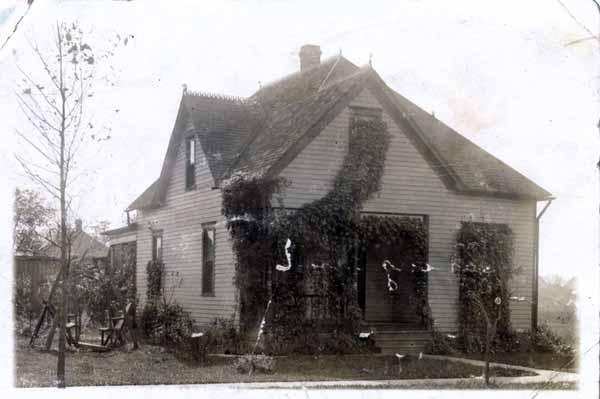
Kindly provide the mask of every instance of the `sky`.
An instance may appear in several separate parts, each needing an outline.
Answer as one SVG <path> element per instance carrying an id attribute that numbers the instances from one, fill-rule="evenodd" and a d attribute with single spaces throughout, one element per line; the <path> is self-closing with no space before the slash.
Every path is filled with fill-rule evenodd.
<path id="1" fill-rule="evenodd" d="M 27 41 L 46 46 L 56 20 L 79 21 L 99 51 L 117 35 L 130 38 L 104 66 L 113 68 L 110 81 L 98 79 L 94 96 L 85 107 L 88 118 L 111 135 L 111 139 L 85 149 L 79 163 L 81 177 L 74 186 L 73 212 L 88 226 L 107 219 L 113 228 L 125 223 L 123 211 L 159 174 L 184 84 L 194 90 L 249 97 L 260 86 L 299 69 L 298 50 L 305 43 L 320 44 L 324 58 L 340 53 L 359 66 L 371 59 L 374 68 L 390 86 L 552 193 L 556 198 L 541 220 L 540 274 L 558 274 L 567 279 L 597 264 L 598 230 L 598 176 L 595 166 L 598 154 L 598 44 L 592 40 L 566 45 L 598 31 L 598 18 L 591 0 L 563 0 L 568 12 L 556 1 L 400 1 L 342 2 L 252 0 L 212 2 L 182 1 L 36 0 L 13 37 L 0 52 L 0 124 L 5 142 L 1 164 L 9 188 L 31 186 L 12 156 L 24 149 L 13 130 L 25 126 L 14 99 L 19 76 L 16 65 L 33 72 L 38 68 Z M 0 0 L 0 39 L 2 43 L 26 7 L 24 0 Z M 10 202 L 10 194 L 3 194 L 3 199 Z"/>

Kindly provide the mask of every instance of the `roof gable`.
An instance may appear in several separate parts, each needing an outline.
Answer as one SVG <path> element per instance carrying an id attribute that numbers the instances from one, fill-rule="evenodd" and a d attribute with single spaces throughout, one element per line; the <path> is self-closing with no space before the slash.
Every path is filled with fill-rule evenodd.
<path id="1" fill-rule="evenodd" d="M 74 259 L 85 257 L 88 258 L 102 258 L 108 256 L 108 247 L 84 231 L 73 232 L 70 248 L 70 256 Z M 53 245 L 47 245 L 45 252 L 46 256 L 53 258 L 60 258 L 60 248 Z"/>
<path id="2" fill-rule="evenodd" d="M 239 156 L 239 150 L 246 141 L 256 123 L 251 109 L 244 100 L 238 98 L 204 93 L 184 92 L 162 166 L 160 177 L 154 182 L 135 200 L 129 205 L 128 210 L 150 208 L 162 205 L 165 201 L 168 185 L 176 160 L 177 152 L 184 136 L 193 135 L 198 138 L 199 143 L 205 157 L 215 185 L 217 184 L 221 176 L 231 162 Z"/>
<path id="3" fill-rule="evenodd" d="M 199 140 L 215 183 L 236 175 L 277 175 L 342 111 L 363 88 L 369 87 L 386 111 L 405 133 L 449 189 L 468 194 L 547 199 L 551 194 L 388 87 L 370 66 L 360 68 L 341 56 L 331 58 L 312 68 L 293 74 L 263 87 L 248 99 L 184 92 L 163 164 L 160 177 L 131 204 L 127 209 L 141 209 L 164 204 L 168 182 L 179 145 L 189 122 Z"/>
<path id="4" fill-rule="evenodd" d="M 260 123 L 238 158 L 223 176 L 227 178 L 237 174 L 248 175 L 262 175 L 268 172 L 280 159 L 318 120 L 326 115 L 332 116 L 332 109 L 339 108 L 338 103 L 353 94 L 355 86 L 359 83 L 361 70 L 341 55 L 329 59 L 315 67 L 289 75 L 285 78 L 265 86 L 248 99 L 259 119 Z"/>

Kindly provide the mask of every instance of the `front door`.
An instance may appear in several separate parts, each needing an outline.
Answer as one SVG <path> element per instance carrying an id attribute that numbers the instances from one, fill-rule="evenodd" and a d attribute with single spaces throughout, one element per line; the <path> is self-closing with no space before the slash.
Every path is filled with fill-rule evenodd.
<path id="1" fill-rule="evenodd" d="M 417 300 L 415 294 L 415 275 L 411 271 L 411 262 L 406 260 L 400 262 L 399 246 L 380 244 L 375 244 L 368 248 L 362 262 L 359 278 L 359 295 L 364 314 L 365 321 L 372 324 L 389 324 L 401 328 L 409 329 L 418 327 L 419 323 Z"/>

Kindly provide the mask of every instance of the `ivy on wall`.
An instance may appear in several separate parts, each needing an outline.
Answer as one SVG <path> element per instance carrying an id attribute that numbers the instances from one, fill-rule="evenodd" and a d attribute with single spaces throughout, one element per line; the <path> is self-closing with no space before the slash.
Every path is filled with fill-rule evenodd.
<path id="1" fill-rule="evenodd" d="M 456 253 L 454 262 L 456 266 L 455 271 L 459 276 L 459 335 L 463 348 L 470 352 L 480 352 L 484 350 L 485 342 L 485 317 L 477 301 L 481 302 L 491 318 L 498 318 L 497 339 L 501 341 L 511 336 L 508 281 L 515 271 L 512 264 L 513 252 L 513 238 L 512 231 L 506 224 L 500 224 L 469 222 L 463 222 L 457 236 Z"/>
<path id="2" fill-rule="evenodd" d="M 146 272 L 147 280 L 147 303 L 155 303 L 159 299 L 161 295 L 162 285 L 162 278 L 164 267 L 163 262 L 156 260 L 150 260 L 147 264 Z"/>
<path id="3" fill-rule="evenodd" d="M 269 298 L 273 304 L 268 316 L 266 334 L 271 336 L 302 337 L 309 331 L 321 330 L 355 332 L 362 317 L 357 294 L 357 268 L 360 252 L 377 242 L 402 245 L 409 255 L 410 263 L 424 265 L 426 260 L 427 234 L 422 222 L 404 218 L 359 217 L 364 202 L 380 189 L 390 135 L 384 122 L 378 119 L 355 119 L 350 123 L 349 148 L 329 193 L 293 212 L 272 208 L 271 198 L 285 188 L 287 182 L 278 178 L 238 178 L 229 183 L 223 190 L 223 213 L 227 219 L 236 258 L 236 284 L 239 290 L 241 326 L 246 329 L 255 327 Z M 285 271 L 276 271 L 275 265 L 287 265 L 286 248 L 289 239 L 292 247 L 287 249 L 291 253 L 292 267 Z M 420 276 L 417 281 L 426 282 L 417 288 L 419 295 L 423 295 L 427 280 Z"/>

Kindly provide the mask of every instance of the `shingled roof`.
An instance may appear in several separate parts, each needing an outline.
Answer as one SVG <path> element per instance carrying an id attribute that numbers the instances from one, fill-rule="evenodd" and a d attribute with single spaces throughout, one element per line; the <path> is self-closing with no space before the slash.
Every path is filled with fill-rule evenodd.
<path id="1" fill-rule="evenodd" d="M 163 166 L 160 178 L 127 208 L 140 209 L 162 205 L 166 192 L 166 186 L 179 143 L 188 123 L 192 123 L 208 162 L 215 184 L 236 175 L 253 176 L 276 175 L 346 107 L 359 92 L 368 87 L 382 103 L 385 109 L 408 135 L 449 189 L 471 194 L 542 199 L 550 198 L 551 194 L 391 89 L 370 66 L 358 67 L 340 55 L 329 59 L 312 68 L 289 75 L 260 89 L 248 99 L 231 98 L 214 95 L 184 93 Z"/>

